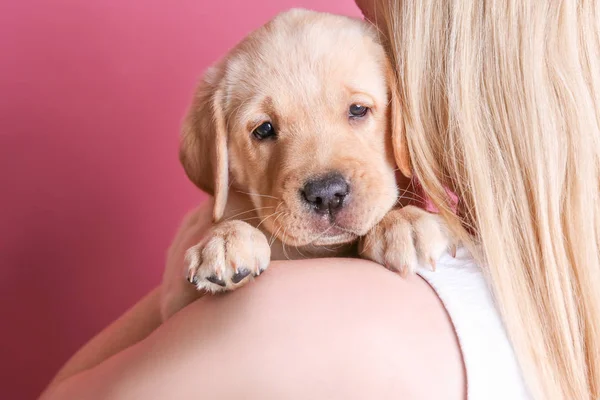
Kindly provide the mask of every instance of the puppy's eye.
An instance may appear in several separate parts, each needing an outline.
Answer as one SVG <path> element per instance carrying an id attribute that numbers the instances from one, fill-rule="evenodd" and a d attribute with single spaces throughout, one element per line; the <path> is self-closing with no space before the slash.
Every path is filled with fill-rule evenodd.
<path id="1" fill-rule="evenodd" d="M 349 116 L 352 118 L 361 118 L 365 116 L 369 110 L 369 108 L 365 106 L 358 104 L 352 104 L 349 109 Z"/>
<path id="2" fill-rule="evenodd" d="M 264 122 L 255 129 L 252 133 L 257 139 L 262 140 L 270 138 L 274 138 L 276 136 L 276 132 L 274 127 L 273 126 L 270 122 Z"/>

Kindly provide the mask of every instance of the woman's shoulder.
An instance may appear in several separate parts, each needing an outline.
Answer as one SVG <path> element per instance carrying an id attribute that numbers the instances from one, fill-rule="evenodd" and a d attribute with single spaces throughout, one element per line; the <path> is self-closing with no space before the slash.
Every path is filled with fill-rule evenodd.
<path id="1" fill-rule="evenodd" d="M 337 399 L 405 398 L 465 399 L 465 380 L 461 354 L 452 325 L 439 298 L 427 283 L 417 276 L 405 279 L 372 262 L 352 259 L 314 259 L 299 261 L 276 261 L 255 281 L 231 293 L 201 298 L 174 315 L 145 339 L 62 385 L 53 398 L 162 399 L 166 398 Z"/>
<path id="2" fill-rule="evenodd" d="M 137 377 L 135 382 L 162 382 L 166 387 L 177 382 L 178 390 L 201 391 L 204 398 L 366 399 L 373 398 L 429 398 L 464 399 L 464 379 L 461 355 L 452 326 L 440 301 L 431 288 L 420 278 L 403 279 L 378 265 L 367 261 L 348 259 L 319 259 L 313 260 L 273 262 L 269 270 L 253 283 L 226 295 L 202 298 L 177 314 L 153 335 L 140 353 L 153 360 L 139 370 L 145 375 L 154 370 L 151 376 Z M 163 368 L 168 368 L 167 379 L 163 378 Z"/>

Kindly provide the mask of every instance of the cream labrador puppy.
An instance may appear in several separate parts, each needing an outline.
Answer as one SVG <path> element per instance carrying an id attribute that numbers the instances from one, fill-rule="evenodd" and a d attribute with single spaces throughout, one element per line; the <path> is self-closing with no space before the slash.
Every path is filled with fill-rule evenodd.
<path id="1" fill-rule="evenodd" d="M 180 158 L 188 176 L 198 187 L 214 196 L 214 225 L 200 242 L 187 251 L 187 271 L 165 270 L 161 313 L 165 319 L 194 299 L 196 291 L 222 292 L 240 287 L 261 274 L 273 259 L 337 256 L 358 256 L 375 261 L 404 275 L 413 271 L 422 263 L 435 264 L 435 260 L 451 245 L 448 233 L 438 217 L 413 206 L 397 208 L 399 194 L 395 178 L 397 168 L 408 177 L 411 172 L 407 147 L 401 132 L 392 131 L 401 110 L 394 87 L 393 72 L 374 28 L 365 22 L 345 17 L 296 9 L 281 14 L 251 34 L 204 75 L 183 126 Z"/>

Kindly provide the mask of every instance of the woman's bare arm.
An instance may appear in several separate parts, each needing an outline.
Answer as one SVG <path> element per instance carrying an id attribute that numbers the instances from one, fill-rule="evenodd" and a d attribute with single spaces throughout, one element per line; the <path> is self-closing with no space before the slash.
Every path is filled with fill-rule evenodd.
<path id="1" fill-rule="evenodd" d="M 403 279 L 375 264 L 360 260 L 327 259 L 277 262 L 258 280 L 234 292 L 219 296 L 207 296 L 193 303 L 162 325 L 146 338 L 93 367 L 64 379 L 52 388 L 44 399 L 174 399 L 217 399 L 222 398 L 303 399 L 309 398 L 354 399 L 379 398 L 464 399 L 465 380 L 460 352 L 452 326 L 440 301 L 430 287 L 418 277 Z"/>

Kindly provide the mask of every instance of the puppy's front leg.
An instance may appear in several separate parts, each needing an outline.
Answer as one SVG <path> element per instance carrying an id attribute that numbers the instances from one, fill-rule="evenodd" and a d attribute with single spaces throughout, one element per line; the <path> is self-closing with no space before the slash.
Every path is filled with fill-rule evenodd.
<path id="1" fill-rule="evenodd" d="M 243 221 L 234 220 L 220 223 L 212 227 L 206 236 L 196 245 L 190 248 L 185 255 L 188 263 L 188 280 L 195 285 L 198 290 L 205 290 L 209 292 L 218 292 L 231 290 L 241 286 L 264 271 L 269 266 L 271 251 L 267 239 L 261 231 Z"/>
<path id="2" fill-rule="evenodd" d="M 436 262 L 445 250 L 450 249 L 454 251 L 454 245 L 451 241 L 448 230 L 440 217 L 414 206 L 407 206 L 402 208 L 392 210 L 366 235 L 361 240 L 359 246 L 359 253 L 362 258 L 366 258 L 381 264 L 387 268 L 398 272 L 403 276 L 415 272 L 419 265 L 430 265 L 434 270 Z"/>

